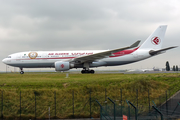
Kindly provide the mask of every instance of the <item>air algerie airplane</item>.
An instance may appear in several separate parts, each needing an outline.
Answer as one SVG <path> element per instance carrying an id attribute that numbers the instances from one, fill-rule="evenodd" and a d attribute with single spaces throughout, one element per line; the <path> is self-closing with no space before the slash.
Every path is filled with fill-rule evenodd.
<path id="1" fill-rule="evenodd" d="M 6 58 L 2 60 L 2 62 L 8 65 L 16 67 L 19 67 L 21 71 L 20 74 L 24 74 L 23 68 L 49 68 L 53 67 L 57 71 L 66 71 L 73 68 L 82 68 L 84 69 L 80 72 L 83 73 L 92 73 L 92 75 L 95 71 L 89 68 L 104 66 L 114 66 L 127 64 L 139 61 L 163 53 L 167 50 L 177 47 L 178 46 L 174 46 L 162 49 L 162 44 L 164 40 L 165 33 L 167 26 L 168 25 L 161 25 L 150 35 L 142 45 L 138 47 L 140 41 L 136 41 L 135 43 L 130 46 L 116 49 L 108 50 L 92 50 L 84 51 L 86 50 L 78 51 L 35 51 L 23 52 L 15 53 L 10 55 Z"/>

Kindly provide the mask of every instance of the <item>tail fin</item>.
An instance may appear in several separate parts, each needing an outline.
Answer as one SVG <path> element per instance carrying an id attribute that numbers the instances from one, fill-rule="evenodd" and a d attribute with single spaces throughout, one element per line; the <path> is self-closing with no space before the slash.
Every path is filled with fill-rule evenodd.
<path id="1" fill-rule="evenodd" d="M 140 47 L 139 49 L 146 49 L 157 50 L 161 49 L 163 41 L 164 41 L 165 32 L 166 32 L 167 25 L 162 25 L 158 27 L 146 40 Z"/>

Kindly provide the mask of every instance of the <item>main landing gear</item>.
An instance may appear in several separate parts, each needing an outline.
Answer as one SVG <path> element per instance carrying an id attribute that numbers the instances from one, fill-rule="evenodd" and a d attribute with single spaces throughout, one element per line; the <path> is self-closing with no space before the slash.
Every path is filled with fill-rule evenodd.
<path id="1" fill-rule="evenodd" d="M 20 70 L 20 74 L 24 74 L 23 68 L 20 68 L 21 72 Z"/>
<path id="2" fill-rule="evenodd" d="M 93 70 L 85 70 L 85 69 L 81 71 L 82 74 L 89 73 L 94 74 L 96 72 Z"/>
<path id="3" fill-rule="evenodd" d="M 84 67 L 82 71 L 81 72 L 82 74 L 89 73 L 94 74 L 96 72 L 93 70 L 89 70 L 89 64 L 91 63 L 84 63 L 83 67 Z"/>

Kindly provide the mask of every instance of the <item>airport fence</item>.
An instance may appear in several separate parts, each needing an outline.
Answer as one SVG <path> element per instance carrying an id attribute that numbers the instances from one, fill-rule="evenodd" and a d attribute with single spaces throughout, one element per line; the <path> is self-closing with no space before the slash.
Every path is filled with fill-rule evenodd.
<path id="1" fill-rule="evenodd" d="M 130 96 L 132 97 L 128 97 L 129 95 L 126 95 L 127 91 L 126 89 L 114 88 L 113 92 L 117 94 L 112 94 L 106 88 L 101 90 L 94 88 L 85 88 L 80 91 L 76 91 L 76 89 L 60 90 L 25 90 L 21 91 L 17 89 L 18 90 L 0 90 L 0 103 L 1 119 L 29 119 L 34 120 L 32 119 L 65 118 L 100 118 L 100 108 L 96 100 L 103 106 L 105 106 L 103 109 L 107 112 L 112 113 L 113 109 L 114 102 L 118 110 L 116 110 L 117 115 L 121 120 L 123 115 L 128 115 L 128 109 L 130 109 L 130 117 L 135 117 L 134 111 L 133 107 L 128 105 L 127 101 L 130 101 L 137 109 L 137 113 L 138 117 L 143 116 L 153 115 L 158 115 L 156 111 L 155 114 L 152 105 L 159 109 L 164 115 L 169 116 L 175 116 L 179 117 L 180 113 L 177 111 L 180 111 L 180 104 L 178 100 L 180 97 L 179 93 L 174 97 L 170 99 L 170 98 L 174 92 L 172 88 L 166 91 L 156 98 L 150 97 L 154 94 L 157 94 L 149 90 L 130 90 Z"/>
<path id="2" fill-rule="evenodd" d="M 125 101 L 121 101 L 121 104 L 119 105 L 116 103 L 111 104 L 101 105 L 97 99 L 96 101 L 100 107 L 100 115 L 101 120 L 158 120 L 156 119 L 163 120 L 176 120 L 180 118 L 180 91 L 179 91 L 175 94 L 172 97 L 169 89 L 168 91 L 167 91 L 157 98 L 153 100 L 150 101 L 150 97 L 148 97 L 149 106 L 143 106 L 140 101 L 139 106 L 138 105 L 138 93 L 137 95 L 137 99 L 132 102 L 128 100 Z M 150 96 L 149 91 L 148 92 L 148 96 Z M 126 104 L 122 104 L 123 102 L 125 103 L 126 101 Z M 111 100 L 109 97 L 108 99 L 111 101 Z M 173 90 L 172 88 L 171 90 Z"/>

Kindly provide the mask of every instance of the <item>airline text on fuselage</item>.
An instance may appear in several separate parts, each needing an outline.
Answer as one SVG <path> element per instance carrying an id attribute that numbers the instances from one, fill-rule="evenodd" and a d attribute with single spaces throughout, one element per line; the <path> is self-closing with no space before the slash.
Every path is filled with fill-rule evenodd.
<path id="1" fill-rule="evenodd" d="M 93 52 L 87 53 L 83 52 L 81 53 L 71 53 L 71 55 L 89 55 L 93 54 Z M 70 53 L 48 53 L 48 55 L 70 55 Z"/>

